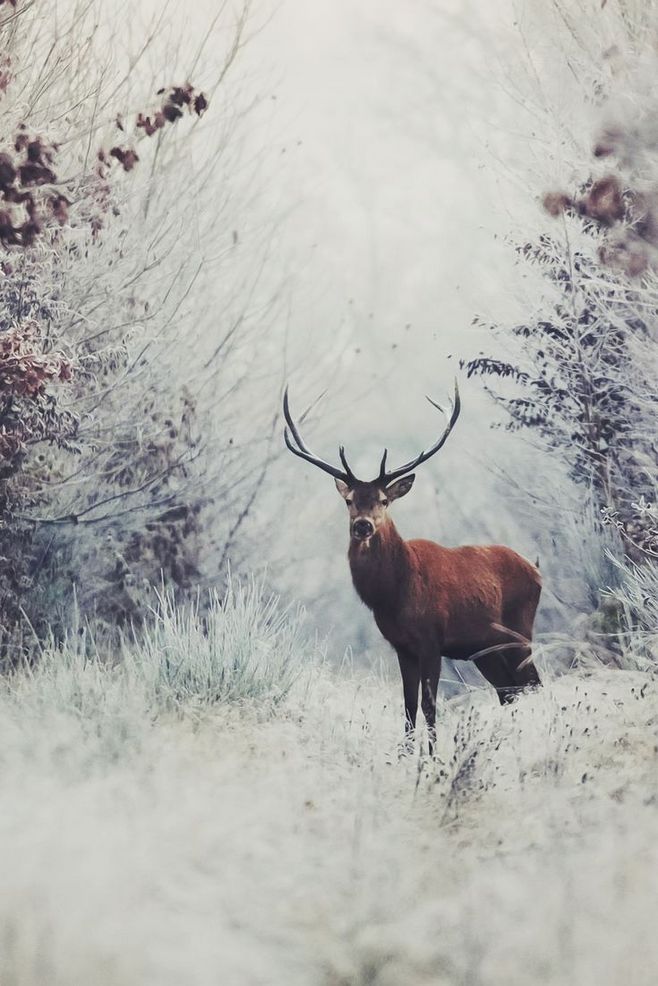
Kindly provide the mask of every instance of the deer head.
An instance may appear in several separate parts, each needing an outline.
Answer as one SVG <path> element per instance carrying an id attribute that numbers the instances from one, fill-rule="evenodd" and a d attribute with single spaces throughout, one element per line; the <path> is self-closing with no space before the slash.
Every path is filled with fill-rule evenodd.
<path id="1" fill-rule="evenodd" d="M 415 477 L 413 470 L 439 451 L 443 446 L 456 422 L 461 408 L 458 388 L 456 380 L 454 398 L 447 426 L 439 438 L 431 447 L 400 467 L 391 471 L 386 469 L 387 449 L 383 453 L 378 476 L 374 480 L 364 481 L 357 479 L 348 464 L 343 445 L 339 449 L 339 456 L 343 469 L 335 467 L 312 453 L 306 445 L 291 415 L 287 387 L 284 394 L 283 408 L 286 425 L 284 436 L 286 445 L 291 452 L 333 476 L 337 489 L 347 504 L 350 521 L 350 535 L 353 540 L 367 543 L 386 520 L 388 505 L 406 494 L 412 487 Z M 428 401 L 439 410 L 444 410 L 428 396 Z"/>

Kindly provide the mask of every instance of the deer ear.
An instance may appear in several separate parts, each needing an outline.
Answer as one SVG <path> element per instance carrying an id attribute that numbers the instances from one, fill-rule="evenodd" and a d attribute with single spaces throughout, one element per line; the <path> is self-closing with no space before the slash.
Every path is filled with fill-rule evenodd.
<path id="1" fill-rule="evenodd" d="M 415 474 L 411 474 L 396 481 L 387 487 L 386 488 L 386 493 L 390 501 L 397 499 L 407 494 L 412 487 L 415 479 Z"/>
<path id="2" fill-rule="evenodd" d="M 350 488 L 348 484 L 341 480 L 335 477 L 335 484 L 337 489 L 341 496 L 345 499 L 350 492 Z"/>

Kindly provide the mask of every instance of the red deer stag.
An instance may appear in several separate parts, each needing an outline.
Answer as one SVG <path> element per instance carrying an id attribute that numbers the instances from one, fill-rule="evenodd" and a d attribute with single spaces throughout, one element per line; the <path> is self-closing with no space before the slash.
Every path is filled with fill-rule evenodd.
<path id="1" fill-rule="evenodd" d="M 413 470 L 441 450 L 460 414 L 459 392 L 455 381 L 455 397 L 447 427 L 433 446 L 397 469 L 386 471 L 387 449 L 383 454 L 378 477 L 371 481 L 358 481 L 349 467 L 343 446 L 338 450 L 343 470 L 333 466 L 309 451 L 290 413 L 287 387 L 284 397 L 285 441 L 289 451 L 333 476 L 338 490 L 348 506 L 350 526 L 349 561 L 353 583 L 360 598 L 371 609 L 380 632 L 397 651 L 404 692 L 406 742 L 413 740 L 421 682 L 421 704 L 428 728 L 430 753 L 435 743 L 436 698 L 442 655 L 455 660 L 472 660 L 497 691 L 501 704 L 510 701 L 521 689 L 541 683 L 530 655 L 533 624 L 541 590 L 539 570 L 514 551 L 500 545 L 448 548 L 427 540 L 403 540 L 387 512 L 390 504 L 410 491 L 415 478 Z"/>

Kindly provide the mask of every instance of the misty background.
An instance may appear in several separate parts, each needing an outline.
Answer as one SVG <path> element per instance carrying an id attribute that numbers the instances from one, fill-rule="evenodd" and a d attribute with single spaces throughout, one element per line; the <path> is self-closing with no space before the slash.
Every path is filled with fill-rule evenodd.
<path id="1" fill-rule="evenodd" d="M 27 558 L 22 573 L 7 562 L 7 598 L 22 594 L 11 621 L 21 630 L 20 606 L 33 607 L 33 621 L 65 626 L 73 592 L 84 614 L 115 627 L 148 619 L 152 585 L 171 582 L 181 599 L 200 588 L 225 587 L 228 572 L 261 575 L 285 600 L 301 602 L 337 657 L 350 645 L 359 660 L 379 657 L 383 648 L 369 615 L 352 591 L 345 557 L 348 537 L 344 505 L 327 476 L 293 458 L 284 448 L 280 401 L 286 384 L 309 445 L 330 460 L 343 443 L 356 475 L 373 477 L 385 446 L 391 462 L 407 460 L 432 442 L 445 423 L 424 395 L 446 404 L 458 378 L 464 410 L 441 456 L 422 467 L 412 496 L 393 507 L 400 532 L 446 543 L 505 543 L 540 563 L 545 579 L 539 631 L 571 633 L 571 621 L 596 608 L 607 578 L 606 541 L 585 485 L 572 482 L 568 439 L 554 457 L 543 435 L 531 429 L 512 431 L 506 403 L 535 358 L 506 327 L 541 317 L 557 301 L 552 273 L 522 259 L 523 248 L 559 227 L 541 206 L 546 191 L 580 182 L 602 114 L 596 95 L 599 55 L 619 32 L 618 15 L 602 11 L 592 38 L 558 4 L 392 3 L 198 3 L 192 8 L 147 2 L 110 8 L 65 0 L 49 21 L 41 9 L 10 19 L 13 77 L 6 82 L 7 133 L 29 126 L 49 136 L 71 200 L 65 242 L 55 229 L 56 250 L 29 255 L 29 281 L 55 314 L 63 357 L 71 362 L 71 392 L 59 389 L 62 416 L 48 448 L 16 459 L 16 545 L 7 545 L 3 558 Z M 513 362 L 491 397 L 471 361 L 494 353 Z M 562 408 L 557 424 L 572 427 Z"/>
<path id="2" fill-rule="evenodd" d="M 464 404 L 459 426 L 439 458 L 421 470 L 413 497 L 396 506 L 395 519 L 405 536 L 427 536 L 449 544 L 501 540 L 528 554 L 537 551 L 536 531 L 519 521 L 518 492 L 501 483 L 491 468 L 512 459 L 510 435 L 489 429 L 499 412 L 478 386 L 467 382 L 458 362 L 479 352 L 487 333 L 472 324 L 475 314 L 504 319 L 521 310 L 513 247 L 504 240 L 524 217 L 540 210 L 538 188 L 525 187 L 517 148 L 533 138 L 512 86 L 504 88 L 505 60 L 517 42 L 514 5 L 454 3 L 305 2 L 288 0 L 270 8 L 252 7 L 254 31 L 229 82 L 241 96 L 254 95 L 258 101 L 245 120 L 245 154 L 256 158 L 256 198 L 240 226 L 271 229 L 269 265 L 261 291 L 277 294 L 269 334 L 280 341 L 282 363 L 263 384 L 260 399 L 276 408 L 284 380 L 289 382 L 293 409 L 299 413 L 324 395 L 305 422 L 304 434 L 314 450 L 333 460 L 343 442 L 357 476 L 373 476 L 385 445 L 393 458 L 405 460 L 430 443 L 444 425 L 423 395 L 446 402 L 458 375 Z M 360 649 L 379 643 L 375 627 L 353 593 L 346 564 L 347 530 L 343 504 L 328 478 L 284 453 L 268 480 L 267 504 L 278 504 L 275 528 L 269 527 L 266 565 L 286 594 L 307 603 L 318 626 L 333 629 L 337 649 L 358 642 Z M 210 19 L 213 4 L 195 6 L 195 25 Z M 532 472 L 532 451 L 527 450 L 523 469 Z"/>
<path id="3" fill-rule="evenodd" d="M 492 4 L 436 0 L 197 1 L 0 0 L 0 829 L 0 980 L 3 986 L 215 986 L 382 986 L 436 982 L 552 986 L 654 986 L 656 975 L 658 636 L 658 90 L 658 0 L 514 0 Z M 544 585 L 532 651 L 543 682 L 504 706 L 468 662 L 442 668 L 434 754 L 424 724 L 406 738 L 397 662 L 350 585 L 346 509 L 330 478 L 285 450 L 281 403 L 285 384 L 309 447 L 331 460 L 343 443 L 357 476 L 373 477 L 387 445 L 391 463 L 406 461 L 433 441 L 445 423 L 424 395 L 446 404 L 458 377 L 464 410 L 444 449 L 419 469 L 414 490 L 391 510 L 401 534 L 455 544 L 502 542 L 539 562 Z"/>

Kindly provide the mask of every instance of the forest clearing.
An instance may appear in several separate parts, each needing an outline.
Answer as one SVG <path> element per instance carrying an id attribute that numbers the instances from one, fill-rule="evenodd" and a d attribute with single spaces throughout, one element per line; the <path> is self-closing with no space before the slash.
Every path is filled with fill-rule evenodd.
<path id="1" fill-rule="evenodd" d="M 653 986 L 658 980 L 658 249 L 658 0 L 312 0 L 197 0 L 110 4 L 101 0 L 0 0 L 0 986 Z"/>

